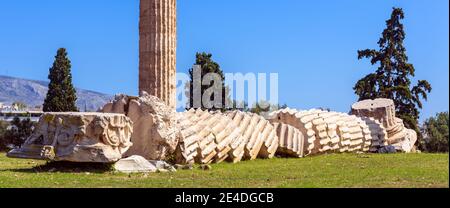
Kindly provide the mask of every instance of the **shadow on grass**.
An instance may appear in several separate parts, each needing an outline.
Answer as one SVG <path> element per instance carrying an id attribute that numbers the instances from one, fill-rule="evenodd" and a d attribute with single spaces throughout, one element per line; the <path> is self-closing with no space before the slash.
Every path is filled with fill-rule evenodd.
<path id="1" fill-rule="evenodd" d="M 34 168 L 22 169 L 11 169 L 6 171 L 26 173 L 51 173 L 55 172 L 68 173 L 87 173 L 85 172 L 94 173 L 105 173 L 113 171 L 113 164 L 93 163 L 86 163 L 64 162 L 47 162 L 46 164 L 33 167 Z"/>

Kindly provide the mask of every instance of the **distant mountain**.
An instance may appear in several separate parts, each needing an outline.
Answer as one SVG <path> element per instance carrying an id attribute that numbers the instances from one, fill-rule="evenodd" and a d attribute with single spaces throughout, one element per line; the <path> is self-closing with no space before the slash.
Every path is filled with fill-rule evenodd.
<path id="1" fill-rule="evenodd" d="M 5 76 L 0 76 L 0 102 L 6 104 L 10 104 L 16 101 L 24 102 L 28 107 L 42 106 L 48 90 L 48 82 L 44 81 L 39 81 L 16 78 Z M 92 91 L 77 88 L 77 105 L 80 111 L 84 111 L 85 107 L 89 111 L 96 111 L 105 104 L 111 100 L 113 96 Z"/>

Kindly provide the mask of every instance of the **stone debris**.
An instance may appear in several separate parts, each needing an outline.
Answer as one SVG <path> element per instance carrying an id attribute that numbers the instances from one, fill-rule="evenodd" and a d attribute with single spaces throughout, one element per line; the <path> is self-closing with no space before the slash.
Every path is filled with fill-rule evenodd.
<path id="1" fill-rule="evenodd" d="M 176 170 L 174 167 L 163 161 L 149 161 L 144 158 L 145 157 L 135 155 L 130 157 L 123 159 L 120 160 L 114 164 L 114 169 L 119 172 L 126 173 L 144 173 L 165 172 L 175 172 Z"/>
<path id="2" fill-rule="evenodd" d="M 117 171 L 124 173 L 139 173 L 152 172 L 156 172 L 158 168 L 148 161 L 143 157 L 139 156 L 133 156 L 120 160 L 114 164 L 114 169 Z"/>
<path id="3" fill-rule="evenodd" d="M 133 130 L 133 122 L 127 117 L 121 114 L 101 113 L 74 113 L 46 113 L 42 116 L 37 124 L 33 133 L 25 142 L 21 148 L 12 150 L 8 153 L 8 157 L 32 159 L 40 159 L 54 161 L 84 162 L 107 163 L 115 162 L 121 159 L 125 153 L 132 145 L 130 141 Z"/>

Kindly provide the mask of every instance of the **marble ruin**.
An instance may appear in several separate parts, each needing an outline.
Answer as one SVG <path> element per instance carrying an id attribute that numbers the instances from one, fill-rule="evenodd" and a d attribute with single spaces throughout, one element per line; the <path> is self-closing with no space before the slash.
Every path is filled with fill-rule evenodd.
<path id="1" fill-rule="evenodd" d="M 165 160 L 173 154 L 180 140 L 180 136 L 179 127 L 175 124 L 177 123 L 175 110 L 168 106 L 160 99 L 143 92 L 140 97 L 135 97 L 123 95 L 117 95 L 114 101 L 104 106 L 102 110 L 103 113 L 118 113 L 123 114 L 129 117 L 133 123 L 133 132 L 131 141 L 134 144 L 126 154 L 126 156 L 139 155 L 144 157 L 149 160 Z"/>
<path id="2" fill-rule="evenodd" d="M 366 109 L 363 103 L 383 103 L 390 100 L 371 100 L 358 103 L 353 106 L 353 115 L 314 109 L 305 111 L 301 111 L 293 109 L 283 109 L 271 113 L 268 119 L 256 114 L 237 111 L 225 112 L 215 111 L 191 110 L 183 112 L 174 112 L 156 97 L 143 93 L 143 97 L 133 98 L 121 95 L 113 103 L 107 104 L 103 110 L 105 112 L 124 113 L 132 118 L 135 123 L 134 132 L 131 141 L 139 146 L 140 151 L 131 152 L 127 155 L 140 155 L 150 160 L 171 158 L 176 164 L 190 164 L 194 163 L 203 164 L 226 162 L 236 163 L 245 160 L 253 160 L 258 158 L 269 159 L 275 156 L 294 157 L 298 158 L 328 153 L 361 152 L 383 153 L 385 148 L 392 145 L 397 151 L 408 152 L 413 151 L 416 136 L 393 116 L 396 122 L 389 121 L 387 113 L 382 114 L 384 107 Z M 155 107 L 145 109 L 153 115 L 141 121 L 135 120 L 131 109 L 138 105 L 130 104 L 138 100 L 146 100 L 147 106 L 160 105 L 157 111 Z M 168 122 L 171 117 L 170 125 L 166 124 L 162 125 L 158 124 L 164 121 Z M 153 133 L 135 134 L 141 132 L 157 132 L 166 131 L 163 133 Z M 154 116 L 159 113 L 170 116 Z M 128 110 L 123 111 L 124 106 L 128 106 Z M 385 127 L 389 123 L 395 127 Z M 168 151 L 158 151 L 159 147 Z M 166 118 L 159 121 L 155 121 L 159 118 Z M 113 107 L 118 105 L 123 107 Z"/>
<path id="3" fill-rule="evenodd" d="M 387 133 L 387 143 L 395 147 L 398 151 L 409 152 L 414 151 L 414 146 L 417 141 L 417 134 L 414 130 L 406 128 L 402 120 L 396 117 L 396 112 L 395 105 L 393 101 L 389 99 L 378 99 L 374 100 L 368 100 L 362 101 L 357 103 L 352 106 L 352 114 L 363 117 L 372 118 L 376 120 L 381 122 L 382 126 Z"/>
<path id="4" fill-rule="evenodd" d="M 244 160 L 253 160 L 259 158 L 268 159 L 278 156 L 298 158 L 328 153 L 361 152 L 383 153 L 396 151 L 407 152 L 414 151 L 417 135 L 415 131 L 405 128 L 402 120 L 396 117 L 394 101 L 385 99 L 367 100 L 352 105 L 351 114 L 312 109 L 308 110 L 283 109 L 273 112 L 266 118 L 256 114 L 237 111 L 227 112 L 195 110 L 175 112 L 176 40 L 176 0 L 141 0 L 140 9 L 140 39 L 139 84 L 140 96 L 117 95 L 113 101 L 105 105 L 100 113 L 47 113 L 42 116 L 33 134 L 20 149 L 13 150 L 7 155 L 11 157 L 80 162 L 89 162 L 116 163 L 116 167 L 125 172 L 132 172 L 138 170 L 151 172 L 158 170 L 158 165 L 146 161 L 165 161 L 182 165 L 197 163 L 202 164 L 219 163 L 225 161 L 235 163 Z"/>
<path id="5" fill-rule="evenodd" d="M 296 156 L 300 157 L 325 153 L 340 152 L 338 153 L 349 152 L 376 152 L 381 147 L 385 146 L 385 133 L 381 127 L 380 123 L 374 120 L 366 119 L 344 113 L 332 112 L 314 109 L 306 111 L 300 111 L 292 109 L 284 109 L 271 113 L 270 118 L 271 122 L 278 123 L 279 128 L 278 133 L 280 140 L 280 146 L 285 148 L 279 152 L 283 152 L 286 156 L 286 152 L 290 152 L 289 156 Z"/>
<path id="6" fill-rule="evenodd" d="M 27 139 L 23 146 L 8 153 L 8 157 L 14 157 L 30 159 L 39 159 L 55 161 L 89 162 L 109 163 L 119 161 L 131 146 L 132 122 L 129 118 L 121 114 L 85 113 L 45 113 L 40 119 L 31 137 Z"/>
<path id="7" fill-rule="evenodd" d="M 218 163 L 227 161 L 235 163 L 245 159 L 253 160 L 257 158 L 271 158 L 275 155 L 278 144 L 278 140 L 274 126 L 261 116 L 254 114 L 235 111 L 233 112 L 223 113 L 218 111 L 214 112 L 210 112 L 201 110 L 191 110 L 183 113 L 179 113 L 179 123 L 181 130 L 182 139 L 177 149 L 176 156 L 178 163 L 195 163 L 208 164 L 213 162 Z"/>

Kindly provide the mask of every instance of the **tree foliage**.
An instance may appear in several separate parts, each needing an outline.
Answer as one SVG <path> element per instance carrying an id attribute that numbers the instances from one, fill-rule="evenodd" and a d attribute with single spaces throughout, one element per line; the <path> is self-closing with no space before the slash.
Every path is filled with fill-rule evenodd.
<path id="1" fill-rule="evenodd" d="M 29 119 L 20 120 L 17 116 L 10 122 L 12 123 L 8 124 L 5 122 L 0 123 L 0 150 L 8 150 L 9 146 L 20 147 L 25 141 L 32 133 L 34 126 L 34 122 L 33 122 Z"/>
<path id="2" fill-rule="evenodd" d="M 71 67 L 71 63 L 67 55 L 68 55 L 65 48 L 60 48 L 57 52 L 53 66 L 50 68 L 48 77 L 50 81 L 49 85 L 49 89 L 43 107 L 44 112 L 74 112 L 78 111 L 76 104 L 77 97 L 76 96 L 76 91 L 72 83 Z"/>
<path id="3" fill-rule="evenodd" d="M 442 112 L 433 117 L 426 120 L 424 126 L 424 135 L 425 135 L 423 147 L 428 152 L 449 152 L 449 112 Z"/>
<path id="4" fill-rule="evenodd" d="M 369 49 L 358 51 L 358 59 L 366 58 L 370 60 L 372 65 L 380 64 L 375 73 L 369 74 L 357 82 L 354 89 L 360 100 L 382 98 L 386 98 L 394 100 L 396 107 L 396 112 L 398 117 L 404 120 L 406 126 L 419 132 L 418 121 L 420 114 L 419 109 L 422 109 L 423 105 L 421 99 L 427 100 L 427 94 L 431 92 L 432 88 L 430 84 L 425 80 L 419 80 L 415 86 L 411 86 L 412 84 L 411 78 L 415 76 L 415 67 L 409 62 L 404 45 L 404 40 L 406 36 L 403 25 L 400 21 L 404 19 L 404 11 L 400 8 L 394 8 L 390 19 L 386 21 L 387 27 L 383 32 L 378 44 L 379 50 Z"/>
<path id="5" fill-rule="evenodd" d="M 212 60 L 212 54 L 203 52 L 201 53 L 196 53 L 196 60 L 194 65 L 199 65 L 201 68 L 201 78 L 200 83 L 206 75 L 210 73 L 214 73 L 220 76 L 222 82 L 218 90 L 222 92 L 222 97 L 221 103 L 222 107 L 220 108 L 212 107 L 214 108 L 208 108 L 204 105 L 203 100 L 203 96 L 206 90 L 212 88 L 214 84 L 210 82 L 210 85 L 201 85 L 201 93 L 202 97 L 200 100 L 201 105 L 201 109 L 206 110 L 206 109 L 211 110 L 224 110 L 226 105 L 226 99 L 228 99 L 228 92 L 225 86 L 225 77 L 223 72 L 218 63 Z M 189 87 L 189 107 L 194 107 L 194 93 L 193 94 L 194 88 L 194 70 L 192 67 L 189 71 L 190 80 Z M 210 94 L 212 95 L 208 101 L 214 101 L 214 94 Z"/>

